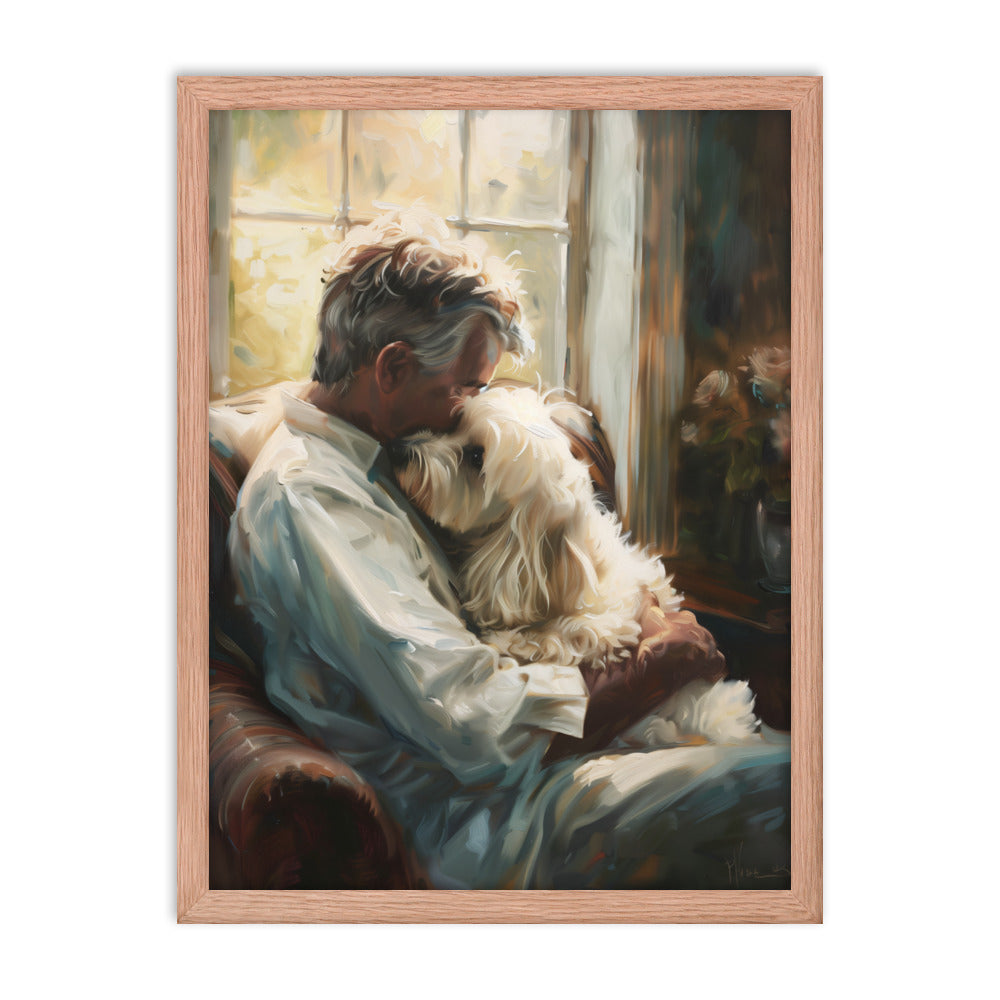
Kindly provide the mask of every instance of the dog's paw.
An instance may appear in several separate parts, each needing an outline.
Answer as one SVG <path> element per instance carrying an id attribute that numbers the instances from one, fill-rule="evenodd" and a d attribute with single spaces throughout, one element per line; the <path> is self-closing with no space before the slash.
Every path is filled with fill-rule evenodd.
<path id="1" fill-rule="evenodd" d="M 753 712 L 755 696 L 746 681 L 722 681 L 710 685 L 706 682 L 694 682 L 677 693 L 670 706 L 669 718 L 683 732 L 701 736 L 717 744 L 739 743 L 753 736 L 761 724 Z"/>
<path id="2" fill-rule="evenodd" d="M 642 722 L 641 726 L 637 728 L 637 734 L 641 734 L 641 745 L 648 747 L 668 747 L 682 744 L 686 741 L 685 736 L 673 720 L 654 716 Z"/>

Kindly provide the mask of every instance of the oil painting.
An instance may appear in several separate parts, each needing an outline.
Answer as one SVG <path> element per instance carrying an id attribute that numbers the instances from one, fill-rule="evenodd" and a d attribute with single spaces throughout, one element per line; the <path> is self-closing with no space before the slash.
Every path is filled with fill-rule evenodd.
<path id="1" fill-rule="evenodd" d="M 786 109 L 449 108 L 224 108 L 208 113 L 209 650 L 208 887 L 211 891 L 645 890 L 758 894 L 792 888 L 795 755 L 792 658 L 794 430 L 792 113 Z"/>

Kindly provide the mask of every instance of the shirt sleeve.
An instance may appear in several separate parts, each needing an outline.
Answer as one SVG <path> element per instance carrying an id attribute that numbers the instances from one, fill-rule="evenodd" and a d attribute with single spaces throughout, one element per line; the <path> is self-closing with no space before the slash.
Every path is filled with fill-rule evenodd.
<path id="1" fill-rule="evenodd" d="M 240 504 L 232 545 L 233 565 L 252 611 L 279 647 L 291 637 L 314 654 L 305 670 L 338 671 L 360 691 L 386 731 L 437 760 L 463 782 L 495 778 L 530 751 L 539 758 L 555 733 L 582 736 L 588 693 L 578 668 L 556 664 L 516 664 L 480 642 L 432 590 L 433 560 L 405 515 L 335 486 L 268 475 L 258 478 Z M 269 685 L 290 681 L 281 671 L 300 671 L 293 684 L 284 683 L 285 707 L 323 729 L 324 677 L 302 678 L 302 657 L 278 657 L 266 664 Z"/>

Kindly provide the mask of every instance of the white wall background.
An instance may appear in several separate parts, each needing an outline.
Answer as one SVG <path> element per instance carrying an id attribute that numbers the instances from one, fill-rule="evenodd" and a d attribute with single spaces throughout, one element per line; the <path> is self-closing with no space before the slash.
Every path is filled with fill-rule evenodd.
<path id="1" fill-rule="evenodd" d="M 0 822 L 5 973 L 17 996 L 291 996 L 363 993 L 369 996 L 677 996 L 733 992 L 774 997 L 981 995 L 990 989 L 995 917 L 997 585 L 995 400 L 998 368 L 995 34 L 985 7 L 964 0 L 920 11 L 891 4 L 778 2 L 669 5 L 625 2 L 586 9 L 515 0 L 474 15 L 468 3 L 362 5 L 189 2 L 150 8 L 100 0 L 10 9 L 2 74 L 7 132 L 0 164 L 4 205 L 3 576 L 4 807 Z M 174 920 L 174 77 L 218 73 L 795 73 L 825 75 L 826 253 L 826 923 L 809 927 L 176 927 Z"/>

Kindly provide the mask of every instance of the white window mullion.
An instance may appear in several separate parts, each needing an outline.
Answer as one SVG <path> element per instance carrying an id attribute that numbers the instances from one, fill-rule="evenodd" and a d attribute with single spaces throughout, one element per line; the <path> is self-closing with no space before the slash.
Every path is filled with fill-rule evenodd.
<path id="1" fill-rule="evenodd" d="M 350 125 L 352 113 L 350 110 L 343 110 L 341 117 L 341 146 L 342 180 L 341 197 L 337 217 L 334 224 L 342 237 L 350 227 Z"/>
<path id="2" fill-rule="evenodd" d="M 460 220 L 455 220 L 460 228 L 466 229 L 465 222 L 468 218 L 469 212 L 469 171 L 471 140 L 471 121 L 470 112 L 462 109 L 459 113 L 460 159 L 460 201 L 459 210 Z"/>

